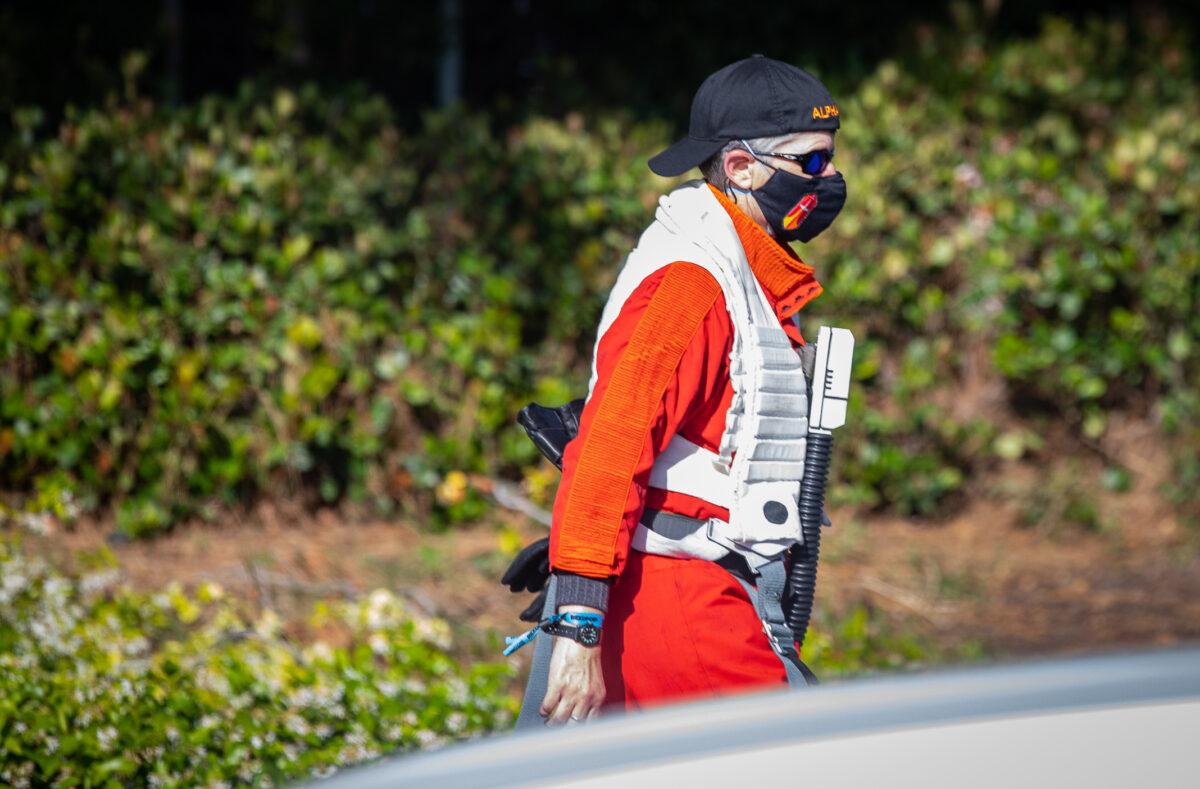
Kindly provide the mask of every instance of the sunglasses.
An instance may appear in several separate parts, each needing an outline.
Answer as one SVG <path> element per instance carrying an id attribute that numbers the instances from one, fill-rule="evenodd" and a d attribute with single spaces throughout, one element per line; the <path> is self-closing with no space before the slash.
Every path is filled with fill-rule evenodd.
<path id="1" fill-rule="evenodd" d="M 747 145 L 747 150 L 756 157 L 766 156 L 785 159 L 798 164 L 804 173 L 811 176 L 819 176 L 834 158 L 834 149 L 818 149 L 801 154 L 781 153 L 756 153 Z"/>

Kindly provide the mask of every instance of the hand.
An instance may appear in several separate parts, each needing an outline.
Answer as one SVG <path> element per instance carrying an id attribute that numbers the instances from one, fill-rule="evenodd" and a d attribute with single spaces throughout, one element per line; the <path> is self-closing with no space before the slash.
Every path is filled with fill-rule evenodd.
<path id="1" fill-rule="evenodd" d="M 546 724 L 551 726 L 583 721 L 597 716 L 606 696 L 600 659 L 600 646 L 586 647 L 571 639 L 562 637 L 554 637 L 549 673 L 547 691 L 541 706 L 541 715 L 547 719 Z M 602 613 L 596 609 L 585 606 L 560 606 L 558 612 Z"/>

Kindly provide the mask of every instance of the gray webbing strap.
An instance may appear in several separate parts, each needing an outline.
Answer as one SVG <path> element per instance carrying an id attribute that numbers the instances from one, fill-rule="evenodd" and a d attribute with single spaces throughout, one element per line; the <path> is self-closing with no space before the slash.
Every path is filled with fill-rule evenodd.
<path id="1" fill-rule="evenodd" d="M 654 532 L 672 540 L 681 540 L 693 533 L 706 528 L 707 522 L 702 520 L 666 511 L 649 509 L 643 509 L 641 523 Z"/>
<path id="2" fill-rule="evenodd" d="M 745 589 L 756 612 L 762 622 L 772 648 L 783 664 L 787 675 L 789 687 L 800 688 L 817 684 L 815 676 L 802 662 L 795 648 L 795 633 L 787 623 L 782 604 L 782 599 L 787 582 L 787 571 L 784 565 L 782 553 L 775 559 L 761 566 L 753 575 L 744 559 L 734 552 L 727 557 L 716 563 L 728 570 Z M 704 521 L 670 512 L 646 509 L 641 520 L 646 527 L 670 539 L 679 539 L 705 526 Z M 749 581 L 752 576 L 756 584 Z"/>
<path id="3" fill-rule="evenodd" d="M 815 677 L 801 661 L 795 648 L 793 631 L 787 624 L 782 607 L 782 600 L 787 578 L 781 553 L 779 558 L 760 566 L 756 586 L 748 582 L 736 572 L 730 572 L 745 589 L 758 616 L 762 622 L 772 648 L 784 666 L 789 687 L 795 689 L 817 684 Z M 540 631 L 534 640 L 534 651 L 530 673 L 515 729 L 519 730 L 545 725 L 540 710 L 547 688 L 553 637 Z M 656 531 L 687 533 L 695 529 L 698 521 L 690 517 L 655 510 L 643 522 Z M 552 574 L 548 582 L 546 602 L 541 615 L 543 619 L 556 612 L 556 577 Z"/>
<path id="4" fill-rule="evenodd" d="M 540 630 L 535 637 L 533 655 L 530 673 L 518 718 L 515 726 L 517 730 L 544 725 L 544 719 L 541 715 L 540 708 L 547 690 L 549 669 L 554 637 Z M 541 615 L 542 620 L 556 612 L 556 578 L 552 573 L 548 581 L 546 602 Z"/>
<path id="5" fill-rule="evenodd" d="M 809 679 L 812 675 L 802 663 L 795 647 L 794 632 L 787 623 L 782 607 L 782 599 L 787 577 L 782 555 L 760 567 L 757 587 L 741 578 L 737 578 L 747 593 L 763 625 L 771 646 L 785 668 L 789 687 L 793 689 L 804 688 L 810 684 Z"/>

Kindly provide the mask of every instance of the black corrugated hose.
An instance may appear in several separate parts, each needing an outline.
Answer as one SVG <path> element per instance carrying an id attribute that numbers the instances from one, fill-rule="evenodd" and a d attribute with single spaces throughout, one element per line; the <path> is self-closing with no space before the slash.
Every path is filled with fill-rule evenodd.
<path id="1" fill-rule="evenodd" d="M 788 581 L 790 596 L 786 618 L 794 633 L 798 647 L 802 646 L 811 617 L 815 594 L 825 493 L 832 449 L 832 435 L 827 433 L 808 433 L 804 471 L 801 483 L 798 507 L 804 544 L 797 546 Z"/>

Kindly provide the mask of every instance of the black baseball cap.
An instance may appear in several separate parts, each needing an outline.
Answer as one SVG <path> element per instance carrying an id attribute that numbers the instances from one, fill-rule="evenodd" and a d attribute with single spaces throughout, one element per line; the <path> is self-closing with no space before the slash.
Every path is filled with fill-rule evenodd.
<path id="1" fill-rule="evenodd" d="M 795 66 L 756 54 L 722 68 L 705 79 L 693 98 L 688 135 L 649 160 L 649 169 L 661 176 L 677 176 L 702 163 L 731 140 L 784 135 L 803 131 L 822 130 L 831 131 L 839 128 L 839 110 L 826 87 L 813 75 Z"/>

